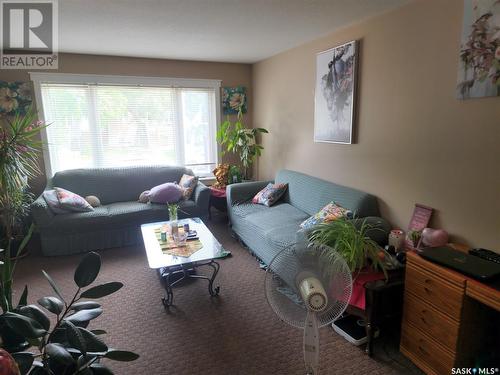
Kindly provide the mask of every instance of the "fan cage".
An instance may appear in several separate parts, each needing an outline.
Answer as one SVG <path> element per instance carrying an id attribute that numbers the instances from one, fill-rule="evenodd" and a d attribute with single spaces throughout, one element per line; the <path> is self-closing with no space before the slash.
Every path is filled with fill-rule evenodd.
<path id="1" fill-rule="evenodd" d="M 327 325 L 338 319 L 347 307 L 352 293 L 352 279 L 351 272 L 344 259 L 338 254 L 330 257 L 331 261 L 327 263 L 321 261 L 319 255 L 324 251 L 335 252 L 332 248 L 325 245 L 311 244 L 307 247 L 294 244 L 285 248 L 273 258 L 268 267 L 265 278 L 265 285 L 266 297 L 269 305 L 281 320 L 297 328 L 304 328 L 307 311 L 297 287 L 297 276 L 304 273 L 312 275 L 320 280 L 328 296 L 327 306 L 324 310 L 316 313 L 319 327 Z"/>

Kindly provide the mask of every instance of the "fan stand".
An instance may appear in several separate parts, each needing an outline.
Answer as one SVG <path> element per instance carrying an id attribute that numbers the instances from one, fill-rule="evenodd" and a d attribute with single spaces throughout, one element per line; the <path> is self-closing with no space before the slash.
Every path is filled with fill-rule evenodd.
<path id="1" fill-rule="evenodd" d="M 304 330 L 303 348 L 304 350 L 304 359 L 307 375 L 315 375 L 319 374 L 318 363 L 319 365 L 319 333 L 317 320 L 315 312 L 308 310 L 305 323 Z"/>

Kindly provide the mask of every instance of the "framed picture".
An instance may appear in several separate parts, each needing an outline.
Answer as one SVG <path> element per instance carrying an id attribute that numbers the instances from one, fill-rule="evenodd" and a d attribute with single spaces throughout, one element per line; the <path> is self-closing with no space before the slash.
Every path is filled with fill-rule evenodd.
<path id="1" fill-rule="evenodd" d="M 16 113 L 23 115 L 28 111 L 32 103 L 32 93 L 30 84 L 27 82 L 14 82 L 0 81 L 0 114 L 13 115 Z"/>
<path id="2" fill-rule="evenodd" d="M 464 12 L 462 36 L 462 42 L 460 52 L 457 91 L 457 98 L 463 99 L 494 96 L 500 96 L 500 0 L 464 0 Z"/>
<path id="3" fill-rule="evenodd" d="M 236 87 L 223 87 L 222 99 L 223 105 L 223 114 L 237 114 L 241 106 L 242 113 L 246 113 L 247 111 L 246 88 L 242 86 Z"/>
<path id="4" fill-rule="evenodd" d="M 315 103 L 314 120 L 314 142 L 338 143 L 349 144 L 353 143 L 353 126 L 354 120 L 357 77 L 358 41 L 352 41 L 317 54 L 316 63 Z"/>

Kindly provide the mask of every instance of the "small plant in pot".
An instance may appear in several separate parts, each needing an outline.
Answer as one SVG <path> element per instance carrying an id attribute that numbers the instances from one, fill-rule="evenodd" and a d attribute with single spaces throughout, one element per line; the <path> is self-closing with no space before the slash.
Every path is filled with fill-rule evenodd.
<path id="1" fill-rule="evenodd" d="M 368 236 L 369 230 L 378 230 L 364 220 L 363 219 L 358 229 L 355 221 L 345 218 L 339 218 L 332 221 L 316 225 L 309 234 L 309 240 L 316 243 L 326 245 L 335 252 L 342 256 L 353 273 L 360 272 L 368 266 L 375 270 L 381 270 L 387 278 L 387 271 L 384 263 L 380 256 L 381 251 L 385 251 L 379 245 Z M 330 262 L 333 256 L 332 252 L 327 249 L 320 255 L 320 259 L 325 262 Z"/>
<path id="2" fill-rule="evenodd" d="M 74 279 L 76 286 L 76 291 L 70 299 L 65 299 L 54 281 L 46 272 L 42 271 L 56 295 L 39 298 L 38 303 L 43 309 L 27 302 L 28 293 L 26 287 L 15 310 L 4 314 L 2 318 L 11 329 L 28 340 L 29 344 L 39 353 L 27 351 L 11 353 L 19 367 L 20 373 L 33 375 L 44 374 L 112 374 L 112 371 L 100 362 L 102 358 L 120 361 L 132 361 L 138 358 L 137 354 L 127 351 L 117 350 L 109 348 L 101 338 L 106 332 L 100 329 L 87 329 L 91 320 L 101 315 L 103 311 L 101 305 L 93 300 L 109 295 L 119 290 L 124 285 L 119 282 L 110 282 L 90 287 L 97 277 L 101 266 L 100 256 L 94 252 L 89 252 L 81 261 L 74 273 Z M 46 311 L 55 315 L 55 323 L 53 327 Z"/>

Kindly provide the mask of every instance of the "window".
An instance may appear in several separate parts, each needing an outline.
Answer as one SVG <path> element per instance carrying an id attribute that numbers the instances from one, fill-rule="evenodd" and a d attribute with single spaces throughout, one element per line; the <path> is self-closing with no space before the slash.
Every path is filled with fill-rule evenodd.
<path id="1" fill-rule="evenodd" d="M 43 118 L 49 125 L 44 134 L 48 147 L 44 156 L 49 176 L 61 170 L 77 168 L 108 167 L 167 164 L 188 166 L 199 176 L 209 176 L 217 161 L 216 126 L 218 122 L 219 81 L 105 76 L 32 73 L 39 109 L 43 107 Z"/>

